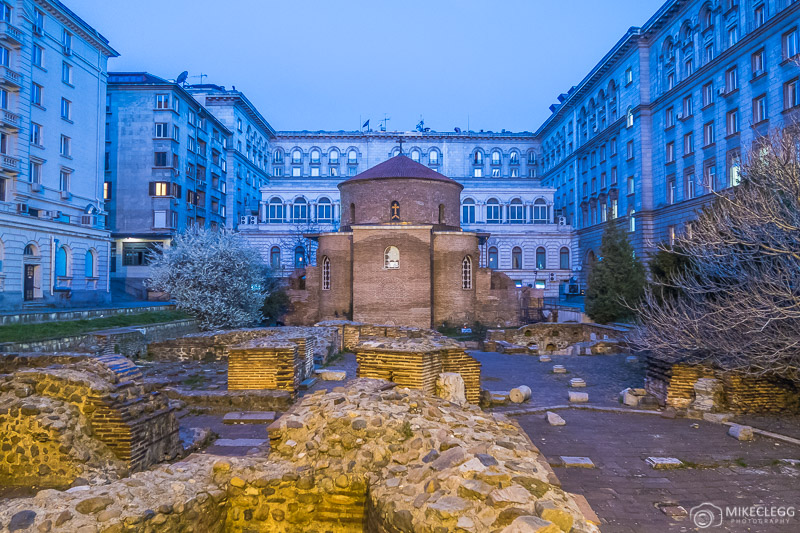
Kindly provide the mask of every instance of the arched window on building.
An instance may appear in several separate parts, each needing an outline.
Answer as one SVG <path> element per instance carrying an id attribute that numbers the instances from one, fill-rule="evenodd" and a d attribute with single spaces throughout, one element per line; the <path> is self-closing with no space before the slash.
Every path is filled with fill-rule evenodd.
<path id="1" fill-rule="evenodd" d="M 400 212 L 400 206 L 399 202 L 395 200 L 391 202 L 390 209 L 390 221 L 401 221 Z"/>
<path id="2" fill-rule="evenodd" d="M 23 254 L 24 256 L 31 257 L 35 257 L 39 255 L 38 248 L 33 244 L 28 244 L 24 249 Z"/>
<path id="3" fill-rule="evenodd" d="M 524 207 L 521 200 L 516 198 L 511 201 L 509 208 L 509 222 L 512 224 L 520 224 L 524 223 Z"/>
<path id="4" fill-rule="evenodd" d="M 470 256 L 465 256 L 462 262 L 462 289 L 472 289 L 472 261 Z"/>
<path id="5" fill-rule="evenodd" d="M 348 152 L 348 163 L 351 164 L 356 164 L 357 162 L 357 154 L 356 150 L 352 149 Z"/>
<path id="6" fill-rule="evenodd" d="M 304 198 L 299 197 L 294 200 L 292 207 L 292 218 L 293 222 L 298 223 L 304 223 L 308 221 L 308 204 Z"/>
<path id="7" fill-rule="evenodd" d="M 270 267 L 273 269 L 281 269 L 281 254 L 280 247 L 276 246 L 272 246 L 270 253 Z"/>
<path id="8" fill-rule="evenodd" d="M 636 210 L 632 209 L 629 212 L 629 232 L 635 232 L 636 230 L 636 226 L 635 211 Z"/>
<path id="9" fill-rule="evenodd" d="M 560 262 L 560 269 L 567 270 L 570 268 L 570 252 L 568 247 L 562 247 L 560 251 L 560 256 L 559 254 Z"/>
<path id="10" fill-rule="evenodd" d="M 292 163 L 294 164 L 298 164 L 302 162 L 302 152 L 298 149 L 296 149 L 292 151 Z"/>
<path id="11" fill-rule="evenodd" d="M 492 198 L 487 201 L 486 210 L 486 219 L 487 223 L 494 224 L 499 224 L 501 221 L 501 211 L 498 199 Z"/>
<path id="12" fill-rule="evenodd" d="M 279 149 L 275 149 L 273 160 L 275 164 L 282 164 L 283 162 L 283 151 Z"/>
<path id="13" fill-rule="evenodd" d="M 310 156 L 310 162 L 313 164 L 319 164 L 321 158 L 320 154 L 320 150 L 315 149 L 311 151 Z"/>
<path id="14" fill-rule="evenodd" d="M 546 251 L 544 247 L 538 247 L 536 251 L 536 267 L 539 271 L 547 268 L 546 255 Z"/>
<path id="15" fill-rule="evenodd" d="M 419 150 L 415 149 L 414 148 L 411 152 L 411 157 L 412 161 L 417 162 L 421 161 L 420 160 L 420 154 Z"/>
<path id="16" fill-rule="evenodd" d="M 294 254 L 294 264 L 295 268 L 299 269 L 301 268 L 305 268 L 306 264 L 305 249 L 301 246 L 296 246 Z"/>
<path id="17" fill-rule="evenodd" d="M 284 209 L 283 202 L 279 197 L 274 197 L 269 200 L 267 211 L 268 222 L 273 223 L 280 223 L 284 221 Z"/>
<path id="18" fill-rule="evenodd" d="M 491 153 L 491 164 L 494 165 L 500 165 L 501 163 L 501 154 L 499 150 L 496 150 Z"/>
<path id="19" fill-rule="evenodd" d="M 544 199 L 540 198 L 535 201 L 533 207 L 533 220 L 535 224 L 546 224 L 549 222 L 549 218 L 548 207 Z"/>
<path id="20" fill-rule="evenodd" d="M 328 223 L 333 221 L 333 210 L 331 202 L 326 196 L 318 200 L 316 209 L 317 213 L 317 221 L 320 222 L 328 222 Z"/>
<path id="21" fill-rule="evenodd" d="M 339 162 L 339 151 L 334 148 L 329 152 L 328 156 L 329 164 L 338 164 Z"/>
<path id="22" fill-rule="evenodd" d="M 469 198 L 465 199 L 462 205 L 462 223 L 468 224 L 475 222 L 475 201 Z"/>
<path id="23" fill-rule="evenodd" d="M 438 165 L 439 163 L 439 153 L 437 150 L 433 149 L 429 152 L 428 157 L 429 161 L 429 165 Z"/>
<path id="24" fill-rule="evenodd" d="M 512 269 L 517 270 L 523 269 L 522 268 L 523 263 L 522 258 L 522 249 L 519 247 L 514 247 L 512 250 Z"/>
<path id="25" fill-rule="evenodd" d="M 96 261 L 96 254 L 94 250 L 91 249 L 86 251 L 85 256 L 85 278 L 98 278 L 98 273 Z"/>
<path id="26" fill-rule="evenodd" d="M 350 212 L 349 214 L 350 224 L 355 224 L 356 217 L 355 210 L 355 204 L 351 202 L 350 207 Z"/>
<path id="27" fill-rule="evenodd" d="M 491 269 L 498 269 L 498 250 L 495 246 L 488 248 L 488 267 Z"/>
<path id="28" fill-rule="evenodd" d="M 438 209 L 438 223 L 440 224 L 444 224 L 445 222 L 445 208 L 444 204 L 439 204 Z"/>
<path id="29" fill-rule="evenodd" d="M 626 117 L 626 127 L 628 128 L 633 127 L 634 123 L 634 118 L 633 109 L 630 107 L 628 107 Z"/>
<path id="30" fill-rule="evenodd" d="M 322 290 L 330 290 L 331 286 L 330 260 L 327 256 L 324 256 L 322 262 L 322 269 L 321 273 L 322 277 Z"/>
<path id="31" fill-rule="evenodd" d="M 394 246 L 390 246 L 385 249 L 384 254 L 384 269 L 399 269 L 399 262 L 400 256 L 398 248 Z"/>

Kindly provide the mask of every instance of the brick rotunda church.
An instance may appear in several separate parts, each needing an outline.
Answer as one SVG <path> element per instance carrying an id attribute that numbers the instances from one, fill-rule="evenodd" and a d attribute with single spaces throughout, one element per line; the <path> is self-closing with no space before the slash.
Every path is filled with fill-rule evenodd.
<path id="1" fill-rule="evenodd" d="M 445 322 L 454 325 L 471 324 L 477 321 L 492 325 L 514 325 L 518 323 L 522 293 L 505 274 L 481 267 L 481 250 L 490 234 L 463 231 L 460 226 L 460 194 L 464 186 L 403 155 L 398 155 L 339 184 L 342 208 L 341 227 L 338 232 L 306 235 L 318 242 L 315 266 L 309 266 L 295 276 L 289 292 L 293 306 L 285 322 L 293 324 L 310 324 L 321 320 L 348 319 L 365 323 L 435 328 Z"/>

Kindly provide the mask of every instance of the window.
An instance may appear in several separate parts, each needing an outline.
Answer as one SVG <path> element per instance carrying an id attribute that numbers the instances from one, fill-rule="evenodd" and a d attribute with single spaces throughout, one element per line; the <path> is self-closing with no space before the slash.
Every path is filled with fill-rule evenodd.
<path id="1" fill-rule="evenodd" d="M 462 289 L 467 290 L 472 289 L 472 261 L 470 256 L 465 256 L 462 262 Z"/>
<path id="2" fill-rule="evenodd" d="M 493 151 L 491 155 L 491 164 L 494 165 L 500 165 L 501 163 L 501 155 L 499 151 Z"/>
<path id="3" fill-rule="evenodd" d="M 617 183 L 617 167 L 612 167 L 611 169 L 610 184 L 613 185 Z"/>
<path id="4" fill-rule="evenodd" d="M 725 92 L 730 93 L 738 89 L 738 71 L 736 67 L 727 70 L 725 76 L 725 83 L 726 81 Z"/>
<path id="5" fill-rule="evenodd" d="M 510 164 L 513 165 L 518 165 L 519 163 L 519 153 L 517 152 L 512 151 L 510 154 Z"/>
<path id="6" fill-rule="evenodd" d="M 682 118 L 685 119 L 693 114 L 693 100 L 691 95 L 689 95 L 683 98 L 683 111 Z"/>
<path id="7" fill-rule="evenodd" d="M 273 223 L 278 223 L 283 222 L 284 218 L 284 207 L 283 203 L 281 199 L 276 197 L 272 197 L 269 202 L 267 209 L 268 222 Z"/>
<path id="8" fill-rule="evenodd" d="M 302 173 L 302 168 L 298 166 L 296 167 L 292 167 L 291 172 L 292 170 L 292 177 L 300 177 Z"/>
<path id="9" fill-rule="evenodd" d="M 740 159 L 738 151 L 733 151 L 728 154 L 728 162 L 729 186 L 738 186 L 741 182 L 741 168 Z"/>
<path id="10" fill-rule="evenodd" d="M 157 94 L 156 97 L 156 109 L 169 109 L 169 94 Z"/>
<path id="11" fill-rule="evenodd" d="M 176 141 L 180 141 L 180 131 L 178 126 L 177 125 L 173 125 L 172 132 L 172 139 Z"/>
<path id="12" fill-rule="evenodd" d="M 632 108 L 629 107 L 627 111 L 626 120 L 626 126 L 627 128 L 631 128 L 634 124 L 634 116 Z"/>
<path id="13" fill-rule="evenodd" d="M 61 100 L 61 118 L 67 120 L 71 120 L 71 102 L 63 97 Z"/>
<path id="14" fill-rule="evenodd" d="M 71 138 L 63 135 L 61 135 L 60 140 L 60 155 L 67 157 L 71 157 Z"/>
<path id="15" fill-rule="evenodd" d="M 685 60 L 684 64 L 684 68 L 685 76 L 688 77 L 692 75 L 694 71 L 694 65 L 693 58 L 690 57 Z"/>
<path id="16" fill-rule="evenodd" d="M 483 177 L 483 169 L 478 167 L 473 169 L 473 177 Z"/>
<path id="17" fill-rule="evenodd" d="M 549 218 L 548 207 L 544 199 L 539 198 L 535 200 L 533 207 L 533 220 L 534 224 L 546 224 L 549 222 Z"/>
<path id="18" fill-rule="evenodd" d="M 68 62 L 62 62 L 62 82 L 72 85 L 73 83 L 73 68 Z"/>
<path id="19" fill-rule="evenodd" d="M 704 146 L 709 146 L 715 142 L 714 135 L 714 121 L 709 122 L 704 124 L 703 131 L 703 140 Z"/>
<path id="20" fill-rule="evenodd" d="M 665 151 L 665 163 L 673 163 L 675 159 L 674 142 L 670 142 L 666 144 Z"/>
<path id="21" fill-rule="evenodd" d="M 88 278 L 94 278 L 98 277 L 96 265 L 95 254 L 93 250 L 87 250 L 85 254 L 84 269 L 85 267 L 85 276 L 88 280 Z"/>
<path id="22" fill-rule="evenodd" d="M 668 204 L 674 204 L 677 200 L 677 191 L 675 179 L 676 178 L 672 177 L 667 181 L 667 200 Z"/>
<path id="23" fill-rule="evenodd" d="M 241 118 L 237 118 L 237 131 L 239 132 L 243 132 L 243 124 Z"/>
<path id="24" fill-rule="evenodd" d="M 34 33 L 41 35 L 43 34 L 44 16 L 43 12 L 37 9 L 36 9 L 34 14 L 34 18 L 33 29 Z"/>
<path id="25" fill-rule="evenodd" d="M 626 69 L 625 74 L 625 84 L 627 85 L 631 83 L 632 83 L 633 79 L 632 69 L 630 67 Z"/>
<path id="26" fill-rule="evenodd" d="M 313 177 L 319 177 L 320 175 L 320 168 L 316 166 L 314 166 L 310 168 L 310 176 Z"/>
<path id="27" fill-rule="evenodd" d="M 690 172 L 685 175 L 685 181 L 684 185 L 685 195 L 686 199 L 690 199 L 694 198 L 696 194 L 695 187 L 695 178 L 694 173 Z"/>
<path id="28" fill-rule="evenodd" d="M 113 199 L 113 195 L 112 182 L 105 181 L 103 185 L 103 199 L 105 200 L 109 200 Z"/>
<path id="29" fill-rule="evenodd" d="M 727 113 L 726 118 L 726 127 L 727 135 L 733 135 L 739 132 L 738 115 L 738 110 L 732 110 Z"/>
<path id="30" fill-rule="evenodd" d="M 279 246 L 272 246 L 270 253 L 270 267 L 273 269 L 281 269 L 281 252 Z"/>
<path id="31" fill-rule="evenodd" d="M 61 170 L 59 174 L 59 190 L 62 192 L 70 192 L 70 181 L 71 175 L 69 171 L 65 170 Z"/>
<path id="32" fill-rule="evenodd" d="M 674 225 L 670 225 L 667 229 L 667 237 L 668 245 L 672 247 L 675 243 L 675 227 Z"/>
<path id="33" fill-rule="evenodd" d="M 34 145 L 39 146 L 43 146 L 43 129 L 41 125 L 35 123 L 31 123 L 31 127 L 30 142 Z"/>
<path id="34" fill-rule="evenodd" d="M 626 151 L 627 159 L 629 160 L 634 158 L 634 144 L 633 140 L 631 140 L 627 142 L 626 147 Z"/>
<path id="35" fill-rule="evenodd" d="M 321 156 L 319 151 L 315 149 L 311 151 L 310 158 L 310 162 L 313 164 L 319 164 L 320 162 Z"/>
<path id="36" fill-rule="evenodd" d="M 62 43 L 64 50 L 64 54 L 70 54 L 72 47 L 72 34 L 68 31 L 66 29 L 62 29 Z"/>
<path id="37" fill-rule="evenodd" d="M 693 132 L 690 132 L 684 135 L 684 155 L 689 155 L 694 153 L 694 147 Z"/>
<path id="38" fill-rule="evenodd" d="M 32 61 L 34 65 L 43 68 L 44 66 L 43 62 L 44 52 L 44 48 L 38 45 L 33 45 Z"/>
<path id="39" fill-rule="evenodd" d="M 473 164 L 476 165 L 482 165 L 483 163 L 483 153 L 479 151 L 475 151 L 473 155 Z"/>
<path id="40" fill-rule="evenodd" d="M 12 8 L 7 3 L 3 2 L 4 3 L 0 3 L 0 20 L 8 23 L 12 23 Z"/>
<path id="41" fill-rule="evenodd" d="M 492 168 L 491 171 L 491 176 L 494 177 L 500 177 L 500 168 Z"/>
<path id="42" fill-rule="evenodd" d="M 762 3 L 754 8 L 754 23 L 756 28 L 758 28 L 764 24 L 765 20 L 765 7 Z"/>
<path id="43" fill-rule="evenodd" d="M 308 205 L 305 199 L 301 197 L 297 197 L 294 201 L 292 205 L 292 220 L 295 222 L 306 222 L 308 219 Z"/>
<path id="44" fill-rule="evenodd" d="M 167 156 L 167 152 L 154 152 L 154 166 L 160 167 L 164 167 L 168 166 Z"/>
<path id="45" fill-rule="evenodd" d="M 329 170 L 329 174 L 332 178 L 333 177 L 339 176 L 339 168 L 337 167 L 330 167 Z"/>
<path id="46" fill-rule="evenodd" d="M 8 92 L 4 89 L 0 89 L 0 109 L 8 110 L 9 100 Z"/>
<path id="47" fill-rule="evenodd" d="M 42 164 L 38 162 L 31 161 L 29 166 L 30 174 L 29 178 L 31 183 L 40 184 L 42 175 Z"/>
<path id="48" fill-rule="evenodd" d="M 348 152 L 348 164 L 356 164 L 357 162 L 357 154 L 356 150 L 352 149 Z"/>
<path id="49" fill-rule="evenodd" d="M 715 52 L 714 43 L 712 42 L 706 45 L 704 49 L 704 53 L 705 63 L 709 63 L 713 60 L 715 56 Z"/>
<path id="50" fill-rule="evenodd" d="M 511 260 L 512 265 L 511 268 L 515 270 L 521 270 L 523 265 L 522 256 L 522 249 L 519 247 L 513 247 L 511 256 L 512 262 Z"/>
<path id="51" fill-rule="evenodd" d="M 301 246 L 296 246 L 294 253 L 294 269 L 301 269 L 306 267 L 305 249 Z"/>
<path id="52" fill-rule="evenodd" d="M 709 82 L 703 86 L 702 93 L 702 101 L 704 107 L 708 106 L 714 103 L 714 93 L 713 82 Z"/>
<path id="53" fill-rule="evenodd" d="M 162 197 L 169 196 L 170 183 L 166 182 L 152 182 L 150 195 L 153 196 Z"/>
<path id="54" fill-rule="evenodd" d="M 330 200 L 327 198 L 323 198 L 318 201 L 317 206 L 317 220 L 320 222 L 332 222 L 333 218 L 332 211 L 333 211 L 333 207 Z"/>
<path id="55" fill-rule="evenodd" d="M 292 156 L 291 160 L 292 164 L 300 164 L 302 161 L 302 152 L 298 149 L 294 149 L 296 150 L 292 151 Z"/>
<path id="56" fill-rule="evenodd" d="M 627 179 L 627 194 L 634 194 L 635 190 L 635 181 L 634 176 L 629 176 Z"/>
<path id="57" fill-rule="evenodd" d="M 397 247 L 394 246 L 390 246 L 385 249 L 384 254 L 384 269 L 399 269 L 399 251 Z"/>
<path id="58" fill-rule="evenodd" d="M 541 270 L 546 269 L 546 251 L 544 247 L 538 247 L 536 251 L 536 269 Z"/>
<path id="59" fill-rule="evenodd" d="M 36 105 L 42 106 L 43 98 L 43 88 L 40 84 L 33 83 L 31 93 L 31 102 Z"/>
<path id="60" fill-rule="evenodd" d="M 501 221 L 501 213 L 500 206 L 498 200 L 494 199 L 487 200 L 486 211 L 486 219 L 487 223 L 494 224 L 499 224 Z"/>
<path id="61" fill-rule="evenodd" d="M 738 26 L 731 26 L 727 31 L 727 45 L 729 48 L 734 46 L 738 41 Z"/>
<path id="62" fill-rule="evenodd" d="M 703 189 L 707 190 L 717 189 L 716 178 L 716 166 L 713 164 L 707 164 L 704 169 L 704 180 Z"/>
<path id="63" fill-rule="evenodd" d="M 524 222 L 524 207 L 520 199 L 513 199 L 509 206 L 509 222 L 513 224 L 520 224 Z"/>
<path id="64" fill-rule="evenodd" d="M 475 222 L 475 212 L 476 214 L 475 204 L 474 200 L 470 199 L 465 199 L 462 205 L 462 223 L 468 224 Z"/>
<path id="65" fill-rule="evenodd" d="M 493 246 L 488 249 L 488 267 L 491 269 L 498 269 L 498 252 L 497 248 Z"/>
<path id="66" fill-rule="evenodd" d="M 675 126 L 675 116 L 673 107 L 670 107 L 665 110 L 665 128 L 669 128 Z"/>
<path id="67" fill-rule="evenodd" d="M 616 219 L 618 215 L 618 201 L 616 198 L 612 199 L 611 198 L 610 209 L 610 215 L 611 219 Z"/>
<path id="68" fill-rule="evenodd" d="M 629 232 L 635 232 L 636 228 L 635 210 L 631 209 L 629 212 Z"/>
<path id="69" fill-rule="evenodd" d="M 784 109 L 789 109 L 795 107 L 800 106 L 800 92 L 798 89 L 798 80 L 796 77 L 795 79 L 785 83 L 784 86 Z"/>
<path id="70" fill-rule="evenodd" d="M 279 150 L 276 150 L 274 154 L 274 163 L 278 164 L 282 164 L 283 162 L 283 152 Z"/>
<path id="71" fill-rule="evenodd" d="M 752 74 L 753 78 L 757 77 L 765 72 L 766 66 L 766 60 L 765 49 L 762 49 L 752 54 L 751 58 L 751 62 Z"/>
<path id="72" fill-rule="evenodd" d="M 411 160 L 418 163 L 420 159 L 420 152 L 417 150 L 415 149 L 411 151 Z"/>
<path id="73" fill-rule="evenodd" d="M 168 138 L 168 124 L 164 123 L 155 123 L 155 138 Z"/>
<path id="74" fill-rule="evenodd" d="M 753 99 L 752 108 L 753 116 L 752 120 L 753 124 L 757 124 L 766 120 L 767 120 L 767 104 L 766 95 L 762 95 Z"/>
<path id="75" fill-rule="evenodd" d="M 165 210 L 157 210 L 153 212 L 153 228 L 167 228 L 167 218 L 168 212 Z"/>
<path id="76" fill-rule="evenodd" d="M 798 37 L 798 31 L 796 28 L 784 34 L 782 39 L 783 55 L 784 60 L 790 59 L 799 54 Z"/>
<path id="77" fill-rule="evenodd" d="M 322 265 L 322 270 L 321 274 L 322 278 L 322 290 L 330 290 L 331 286 L 330 260 L 327 256 L 323 256 Z"/>
<path id="78" fill-rule="evenodd" d="M 65 246 L 62 246 L 57 249 L 55 260 L 55 273 L 57 277 L 68 277 L 70 273 L 69 270 L 69 252 Z"/>
<path id="79" fill-rule="evenodd" d="M 671 90 L 675 85 L 675 76 L 674 72 L 670 72 L 667 76 L 667 90 Z"/>
<path id="80" fill-rule="evenodd" d="M 570 252 L 568 248 L 562 247 L 559 254 L 559 269 L 566 270 L 570 269 Z"/>

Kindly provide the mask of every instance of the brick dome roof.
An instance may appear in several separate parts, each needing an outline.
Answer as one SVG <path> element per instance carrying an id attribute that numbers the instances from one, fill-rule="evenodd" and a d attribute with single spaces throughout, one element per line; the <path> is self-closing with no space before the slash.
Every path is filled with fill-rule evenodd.
<path id="1" fill-rule="evenodd" d="M 387 178 L 412 178 L 430 180 L 459 184 L 453 180 L 426 166 L 414 161 L 405 155 L 399 154 L 382 163 L 368 169 L 363 172 L 344 181 L 343 183 L 365 180 Z"/>

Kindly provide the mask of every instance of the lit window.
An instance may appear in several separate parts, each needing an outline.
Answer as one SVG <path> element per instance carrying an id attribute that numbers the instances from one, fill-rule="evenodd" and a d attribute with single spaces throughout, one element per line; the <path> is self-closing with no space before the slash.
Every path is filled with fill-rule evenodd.
<path id="1" fill-rule="evenodd" d="M 330 259 L 324 255 L 322 263 L 322 290 L 330 290 L 331 285 Z"/>
<path id="2" fill-rule="evenodd" d="M 305 250 L 302 246 L 298 246 L 295 248 L 295 252 L 294 267 L 297 269 L 305 268 L 306 264 L 305 254 Z"/>
<path id="3" fill-rule="evenodd" d="M 472 288 L 472 261 L 469 256 L 465 256 L 462 262 L 462 289 L 468 290 Z"/>
<path id="4" fill-rule="evenodd" d="M 393 246 L 390 246 L 385 249 L 384 254 L 384 269 L 399 269 L 399 249 Z"/>
<path id="5" fill-rule="evenodd" d="M 546 251 L 544 247 L 538 247 L 536 251 L 536 267 L 539 271 L 547 268 L 546 263 Z"/>
<path id="6" fill-rule="evenodd" d="M 631 209 L 629 213 L 629 232 L 635 232 L 636 228 L 635 210 Z"/>
<path id="7" fill-rule="evenodd" d="M 498 269 L 498 251 L 496 247 L 490 247 L 488 251 L 488 267 L 491 269 Z"/>

